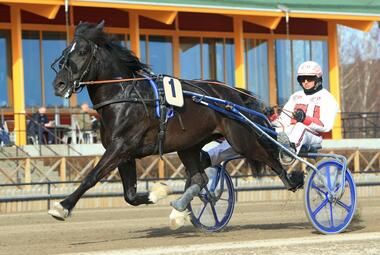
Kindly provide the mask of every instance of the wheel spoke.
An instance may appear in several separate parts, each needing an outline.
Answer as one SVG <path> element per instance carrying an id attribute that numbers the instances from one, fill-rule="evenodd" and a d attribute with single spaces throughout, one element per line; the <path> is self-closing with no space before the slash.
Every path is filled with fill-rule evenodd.
<path id="1" fill-rule="evenodd" d="M 332 188 L 331 183 L 330 168 L 330 166 L 327 166 L 326 169 L 326 175 L 327 183 L 328 187 L 327 187 L 330 192 Z"/>
<path id="2" fill-rule="evenodd" d="M 205 211 L 205 207 L 206 208 L 208 203 L 207 202 L 205 203 L 204 201 L 204 205 L 200 213 L 199 214 L 198 218 L 197 219 L 199 222 L 201 217 L 202 216 L 204 211 Z"/>
<path id="3" fill-rule="evenodd" d="M 351 206 L 349 206 L 339 200 L 337 202 L 338 206 L 339 205 L 345 209 L 347 210 L 348 213 L 351 209 Z"/>
<path id="4" fill-rule="evenodd" d="M 333 210 L 333 206 L 331 202 L 330 205 L 330 215 L 331 227 L 334 227 Z"/>
<path id="5" fill-rule="evenodd" d="M 216 210 L 213 204 L 211 202 L 210 204 L 213 214 L 214 218 L 216 223 L 219 223 L 219 221 Z"/>
<path id="6" fill-rule="evenodd" d="M 328 199 L 326 198 L 316 209 L 314 212 L 312 212 L 313 217 L 315 217 L 324 206 L 328 203 Z"/>
<path id="7" fill-rule="evenodd" d="M 326 195 L 326 192 L 321 189 L 320 187 L 316 186 L 314 182 L 313 182 L 311 186 L 312 188 L 318 191 L 318 192 L 323 194 Z"/>
<path id="8" fill-rule="evenodd" d="M 332 182 L 330 183 L 332 183 L 331 187 L 333 188 L 331 189 L 334 189 L 336 185 L 338 180 L 339 172 L 336 168 L 332 168 L 336 170 L 331 172 L 333 173 L 330 173 L 332 178 L 333 178 Z M 333 174 L 334 172 L 334 175 L 331 175 Z"/>

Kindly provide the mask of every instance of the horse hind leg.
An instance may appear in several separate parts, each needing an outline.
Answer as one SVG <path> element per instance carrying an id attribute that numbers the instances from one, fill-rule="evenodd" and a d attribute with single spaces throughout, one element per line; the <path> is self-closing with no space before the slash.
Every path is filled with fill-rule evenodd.
<path id="1" fill-rule="evenodd" d="M 281 164 L 277 158 L 277 155 L 275 155 L 276 150 L 273 148 L 267 148 L 260 144 L 257 137 L 253 138 L 252 134 L 245 128 L 229 120 L 227 120 L 225 124 L 226 133 L 225 136 L 228 140 L 232 147 L 240 154 L 252 160 L 257 160 L 264 163 L 270 167 L 277 174 L 288 190 L 295 191 L 299 188 L 303 186 L 304 179 L 303 172 L 298 171 L 294 171 L 288 174 Z M 270 144 L 266 146 L 275 146 L 274 144 Z M 245 137 L 248 139 L 241 139 L 241 137 Z"/>
<path id="2" fill-rule="evenodd" d="M 179 199 L 175 200 L 170 203 L 173 208 L 180 212 L 185 211 L 188 205 L 195 196 L 206 186 L 208 182 L 208 178 L 203 169 L 201 163 L 201 146 L 197 145 L 190 148 L 186 150 L 180 151 L 179 150 L 178 155 L 185 167 L 188 177 L 186 186 L 187 188 L 183 194 Z"/>
<path id="3" fill-rule="evenodd" d="M 170 194 L 170 190 L 168 186 L 161 183 L 157 183 L 152 187 L 152 191 L 150 193 L 138 194 L 137 191 L 137 187 L 136 164 L 134 159 L 123 163 L 119 164 L 118 169 L 122 182 L 124 191 L 124 197 L 125 201 L 131 205 L 136 206 L 143 204 L 149 204 L 156 203 L 160 200 L 166 197 Z"/>

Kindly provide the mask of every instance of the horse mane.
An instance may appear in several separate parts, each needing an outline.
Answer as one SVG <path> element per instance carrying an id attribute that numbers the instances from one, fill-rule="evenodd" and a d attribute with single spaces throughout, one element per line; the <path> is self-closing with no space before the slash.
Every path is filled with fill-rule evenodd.
<path id="1" fill-rule="evenodd" d="M 239 93 L 239 95 L 244 103 L 245 106 L 251 109 L 258 110 L 256 111 L 263 112 L 266 107 L 266 103 L 257 95 L 251 91 L 241 88 L 235 88 Z"/>
<path id="2" fill-rule="evenodd" d="M 117 40 L 116 36 L 109 35 L 103 31 L 103 23 L 99 24 L 84 22 L 80 22 L 76 28 L 74 36 L 75 37 L 83 38 L 92 42 L 101 47 L 110 51 L 113 56 L 118 59 L 122 69 L 125 70 L 129 70 L 135 73 L 141 70 L 148 69 L 150 67 L 146 64 L 141 62 L 134 52 L 121 45 Z"/>

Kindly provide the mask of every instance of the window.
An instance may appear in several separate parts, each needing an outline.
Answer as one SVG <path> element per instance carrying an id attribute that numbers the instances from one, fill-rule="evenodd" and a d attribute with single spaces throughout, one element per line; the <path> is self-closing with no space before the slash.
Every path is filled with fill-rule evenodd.
<path id="1" fill-rule="evenodd" d="M 226 72 L 226 78 L 225 82 L 230 85 L 233 86 L 234 86 L 235 82 L 235 50 L 234 43 L 233 39 L 225 39 L 226 65 L 226 69 L 225 74 Z"/>
<path id="2" fill-rule="evenodd" d="M 140 38 L 140 61 L 144 63 L 148 63 L 147 57 L 146 55 L 148 50 L 147 49 L 147 36 L 143 35 L 141 35 Z"/>
<path id="3" fill-rule="evenodd" d="M 246 76 L 247 88 L 251 91 L 258 95 L 261 99 L 268 103 L 269 101 L 269 81 L 268 58 L 268 44 L 267 40 L 255 39 L 245 39 L 245 52 L 246 72 Z"/>
<path id="4" fill-rule="evenodd" d="M 169 75 L 173 75 L 173 55 L 172 42 L 172 38 L 167 36 L 149 36 L 149 57 L 148 62 L 154 72 L 159 73 L 167 74 Z"/>
<path id="5" fill-rule="evenodd" d="M 28 107 L 38 107 L 42 105 L 42 91 L 41 68 L 41 56 L 40 37 L 38 31 L 23 31 L 22 36 L 22 42 L 24 61 L 24 77 L 25 105 Z"/>
<path id="6" fill-rule="evenodd" d="M 186 37 L 180 37 L 180 54 L 181 78 L 190 79 L 208 79 L 217 80 L 232 85 L 234 84 L 234 47 L 233 40 L 224 38 L 208 38 Z"/>
<path id="7" fill-rule="evenodd" d="M 328 47 L 326 41 L 296 40 L 276 40 L 276 73 L 278 89 L 278 104 L 281 105 L 285 104 L 291 94 L 300 89 L 300 88 L 296 80 L 298 67 L 303 61 L 312 60 L 318 62 L 321 66 L 323 70 L 323 79 L 325 88 L 329 87 L 328 80 L 329 82 L 328 71 Z"/>
<path id="8" fill-rule="evenodd" d="M 205 38 L 202 43 L 203 63 L 203 79 L 214 79 L 218 80 L 223 81 L 225 80 L 224 75 L 225 74 L 224 69 L 224 48 L 223 39 L 217 38 Z"/>
<path id="9" fill-rule="evenodd" d="M 180 37 L 180 60 L 181 74 L 181 78 L 186 79 L 202 79 L 201 68 L 201 49 L 200 38 L 186 37 Z"/>
<path id="10" fill-rule="evenodd" d="M 154 73 L 160 74 L 164 74 L 173 75 L 173 52 L 172 37 L 168 36 L 163 36 L 151 35 L 147 36 L 143 34 L 140 38 L 140 45 L 141 61 L 147 63 L 151 68 Z"/>
<path id="11" fill-rule="evenodd" d="M 55 72 L 50 67 L 51 63 L 58 57 L 66 46 L 66 34 L 63 32 L 51 32 L 29 31 L 23 31 L 22 36 L 22 41 L 24 61 L 24 77 L 25 103 L 26 107 L 37 107 L 44 105 L 49 107 L 54 106 L 69 106 L 68 100 L 65 100 L 54 95 L 54 90 L 52 83 L 55 77 Z"/>
<path id="12" fill-rule="evenodd" d="M 43 77 L 45 105 L 48 107 L 57 106 L 68 106 L 69 104 L 68 100 L 57 96 L 56 97 L 54 93 L 54 89 L 52 84 L 56 74 L 50 67 L 51 63 L 57 58 L 66 47 L 66 37 L 65 33 L 59 32 L 42 32 L 43 70 Z"/>
<path id="13" fill-rule="evenodd" d="M 11 53 L 10 44 L 10 36 L 9 31 L 6 31 L 0 30 L 0 107 L 5 107 L 9 106 L 8 89 L 8 85 L 10 69 L 10 51 Z"/>

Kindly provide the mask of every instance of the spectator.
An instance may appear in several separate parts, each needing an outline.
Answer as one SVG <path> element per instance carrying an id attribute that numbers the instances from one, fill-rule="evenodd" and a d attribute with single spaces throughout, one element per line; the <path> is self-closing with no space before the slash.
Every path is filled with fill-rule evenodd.
<path id="1" fill-rule="evenodd" d="M 51 126 L 51 124 L 48 119 L 48 117 L 46 114 L 46 108 L 44 107 L 40 107 L 37 112 L 33 114 L 31 119 L 28 124 L 27 129 L 28 136 L 34 138 L 32 139 L 37 139 L 38 143 L 41 144 L 46 144 L 46 139 L 45 135 L 49 136 L 48 137 L 48 142 L 52 144 L 53 138 L 48 132 L 46 128 L 47 127 Z"/>
<path id="2" fill-rule="evenodd" d="M 100 137 L 100 126 L 99 126 L 100 124 L 96 117 L 95 116 L 91 116 L 91 127 L 93 134 L 94 141 L 92 141 L 96 143 Z"/>
<path id="3" fill-rule="evenodd" d="M 78 124 L 79 127 L 81 131 L 89 131 L 91 130 L 92 122 L 90 117 L 89 112 L 90 109 L 88 104 L 87 103 L 83 103 L 81 106 L 81 110 L 77 120 Z"/>
<path id="4" fill-rule="evenodd" d="M 79 129 L 83 132 L 84 136 L 85 137 L 83 137 L 86 143 L 93 143 L 97 136 L 97 131 L 99 128 L 99 123 L 95 116 L 90 116 L 89 112 L 90 108 L 88 104 L 84 102 L 81 106 L 81 110 L 80 115 L 77 121 L 78 123 Z"/>
<path id="5" fill-rule="evenodd" d="M 0 122 L 0 146 L 4 146 L 3 145 L 7 146 L 11 145 L 11 143 L 10 139 L 9 134 L 1 121 Z"/>

